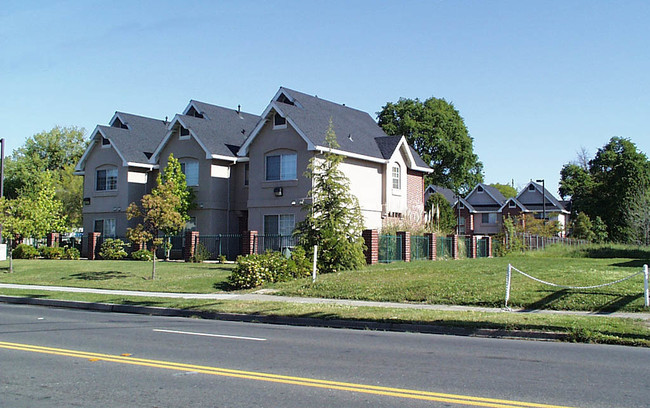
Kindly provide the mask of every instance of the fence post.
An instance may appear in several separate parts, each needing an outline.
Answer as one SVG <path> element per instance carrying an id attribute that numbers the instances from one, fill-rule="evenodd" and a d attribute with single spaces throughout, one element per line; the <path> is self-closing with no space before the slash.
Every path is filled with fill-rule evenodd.
<path id="1" fill-rule="evenodd" d="M 436 235 L 432 233 L 425 233 L 424 237 L 428 238 L 428 252 L 429 250 L 428 259 L 431 260 L 436 260 L 436 255 L 437 257 L 436 250 L 437 252 L 436 239 Z"/>
<path id="2" fill-rule="evenodd" d="M 258 231 L 252 230 L 243 232 L 242 237 L 242 255 L 250 255 L 256 253 L 255 245 L 257 240 Z"/>
<path id="3" fill-rule="evenodd" d="M 471 247 L 470 252 L 472 260 L 473 259 L 477 258 L 478 254 L 478 240 L 476 235 L 472 235 L 471 238 Z"/>
<path id="4" fill-rule="evenodd" d="M 488 249 L 488 255 L 487 253 L 488 258 L 492 258 L 493 257 L 492 250 L 493 252 L 492 241 L 492 237 L 490 236 L 487 237 Z"/>
<path id="5" fill-rule="evenodd" d="M 410 262 L 411 260 L 411 253 L 410 236 L 410 232 L 408 231 L 399 231 L 395 234 L 400 237 L 401 237 L 402 255 L 402 260 L 406 262 Z"/>
<path id="6" fill-rule="evenodd" d="M 317 266 L 317 259 L 318 245 L 314 245 L 313 250 L 314 251 L 313 258 L 313 263 L 312 278 L 312 282 L 313 284 L 316 280 Z"/>
<path id="7" fill-rule="evenodd" d="M 96 258 L 97 245 L 99 238 L 102 234 L 98 232 L 91 232 L 89 233 L 88 234 L 88 247 L 87 252 L 88 250 L 87 256 L 88 260 L 95 260 Z"/>
<path id="8" fill-rule="evenodd" d="M 452 242 L 452 258 L 456 260 L 459 259 L 458 242 L 458 235 L 454 235 L 456 234 L 452 235 L 451 234 Z"/>
<path id="9" fill-rule="evenodd" d="M 184 254 L 184 258 L 185 262 L 189 262 L 195 253 L 197 247 L 199 242 L 199 231 L 195 231 L 187 230 L 185 236 L 185 244 L 183 252 Z"/>
<path id="10" fill-rule="evenodd" d="M 646 264 L 647 265 L 643 265 L 643 274 L 645 301 L 645 307 L 650 307 L 650 296 L 648 293 L 648 265 Z"/>
<path id="11" fill-rule="evenodd" d="M 512 267 L 511 264 L 508 264 L 507 274 L 506 281 L 506 287 L 505 306 L 506 310 L 508 307 L 508 303 L 510 295 L 511 275 L 511 271 Z"/>
<path id="12" fill-rule="evenodd" d="M 362 231 L 362 236 L 365 242 L 366 249 L 364 251 L 366 262 L 369 265 L 378 264 L 379 242 L 379 238 L 377 229 L 367 229 Z"/>
<path id="13" fill-rule="evenodd" d="M 60 244 L 60 234 L 56 232 L 52 232 L 47 234 L 47 247 L 58 247 Z"/>

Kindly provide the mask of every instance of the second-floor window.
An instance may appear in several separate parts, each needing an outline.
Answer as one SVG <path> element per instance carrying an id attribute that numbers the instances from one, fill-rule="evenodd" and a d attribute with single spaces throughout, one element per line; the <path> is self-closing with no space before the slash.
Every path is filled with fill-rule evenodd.
<path id="1" fill-rule="evenodd" d="M 402 189 L 401 188 L 401 170 L 399 165 L 395 164 L 392 168 L 392 188 L 396 190 Z"/>
<path id="2" fill-rule="evenodd" d="M 198 186 L 199 182 L 199 169 L 198 160 L 189 158 L 187 159 L 181 159 L 179 160 L 181 167 L 181 171 L 185 174 L 186 178 L 186 182 L 187 186 Z"/>
<path id="3" fill-rule="evenodd" d="M 270 155 L 266 156 L 266 181 L 293 180 L 297 179 L 297 155 L 293 153 L 286 154 Z"/>
<path id="4" fill-rule="evenodd" d="M 497 222 L 497 214 L 495 213 L 483 213 L 482 216 L 482 224 L 496 224 Z"/>
<path id="5" fill-rule="evenodd" d="M 117 190 L 117 168 L 110 168 L 108 169 L 103 169 L 97 170 L 96 175 L 96 191 L 110 191 Z"/>

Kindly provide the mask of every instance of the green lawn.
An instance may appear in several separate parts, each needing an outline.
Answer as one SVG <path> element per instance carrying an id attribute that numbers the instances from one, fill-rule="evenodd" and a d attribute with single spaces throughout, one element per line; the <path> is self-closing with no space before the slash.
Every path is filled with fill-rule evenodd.
<path id="1" fill-rule="evenodd" d="M 587 248 L 581 251 L 552 248 L 543 251 L 501 258 L 449 261 L 398 263 L 371 266 L 358 271 L 319 276 L 313 285 L 310 279 L 267 285 L 284 295 L 405 302 L 503 307 L 506 272 L 508 263 L 527 273 L 547 281 L 570 286 L 588 286 L 617 280 L 640 271 L 644 264 L 650 264 L 650 249 L 610 248 Z M 502 313 L 450 312 L 327 305 L 308 305 L 273 302 L 186 300 L 1 289 L 0 293 L 7 295 L 113 303 L 137 304 L 219 312 L 333 319 L 348 319 L 402 323 L 422 323 L 443 326 L 552 332 L 565 335 L 567 340 L 650 346 L 650 329 L 647 322 L 635 319 Z M 227 290 L 225 282 L 234 265 L 157 262 L 157 280 L 151 280 L 151 263 L 131 261 L 102 261 L 14 260 L 14 273 L 8 273 L 8 261 L 0 263 L 0 282 L 150 291 L 209 293 Z M 587 290 L 562 290 L 542 285 L 515 273 L 512 280 L 510 306 L 544 309 L 598 311 L 646 311 L 643 306 L 643 277 L 639 276 L 620 284 L 601 289 Z"/>
<path id="2" fill-rule="evenodd" d="M 46 260 L 42 259 L 30 260 L 14 260 L 14 273 L 8 273 L 9 261 L 0 262 L 0 283 L 7 283 L 64 286 L 112 289 L 190 293 L 211 293 L 220 291 L 233 266 L 232 264 L 161 262 L 156 262 L 156 280 L 150 280 L 152 266 L 151 262 L 128 261 Z"/>

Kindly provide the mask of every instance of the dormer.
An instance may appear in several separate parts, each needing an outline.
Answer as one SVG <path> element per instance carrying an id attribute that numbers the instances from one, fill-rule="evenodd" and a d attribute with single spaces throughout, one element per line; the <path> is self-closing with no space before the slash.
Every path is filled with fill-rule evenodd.
<path id="1" fill-rule="evenodd" d="M 126 122 L 122 122 L 122 121 L 116 114 L 110 124 L 111 127 L 126 129 L 129 129 L 128 125 Z"/>
<path id="2" fill-rule="evenodd" d="M 204 118 L 204 114 L 198 111 L 194 106 L 190 106 L 190 107 L 186 114 L 187 116 L 191 116 L 199 118 Z"/>
<path id="3" fill-rule="evenodd" d="M 282 93 L 277 97 L 276 101 L 282 103 L 288 104 L 294 106 L 295 106 L 295 104 L 293 100 L 289 99 L 289 97 L 283 93 Z"/>

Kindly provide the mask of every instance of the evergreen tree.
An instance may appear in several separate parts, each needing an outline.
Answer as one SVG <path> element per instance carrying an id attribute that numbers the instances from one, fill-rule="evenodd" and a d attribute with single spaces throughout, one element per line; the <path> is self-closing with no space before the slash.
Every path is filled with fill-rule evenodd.
<path id="1" fill-rule="evenodd" d="M 331 120 L 326 135 L 326 141 L 330 150 L 324 153 L 322 157 L 312 157 L 305 176 L 312 180 L 312 189 L 309 193 L 312 203 L 307 203 L 303 208 L 309 215 L 296 227 L 296 232 L 300 237 L 307 252 L 312 251 L 313 245 L 318 245 L 318 270 L 322 273 L 335 272 L 345 270 L 357 269 L 365 265 L 364 248 L 364 242 L 362 237 L 363 219 L 357 198 L 350 192 L 349 181 L 339 167 L 344 157 L 331 151 L 339 147 Z"/>

